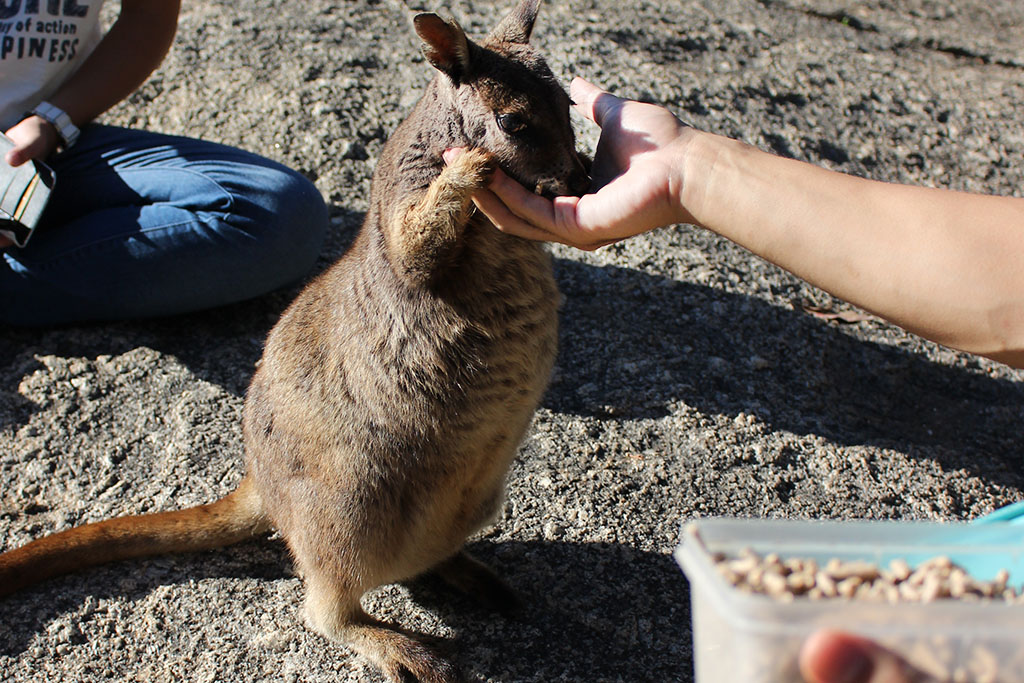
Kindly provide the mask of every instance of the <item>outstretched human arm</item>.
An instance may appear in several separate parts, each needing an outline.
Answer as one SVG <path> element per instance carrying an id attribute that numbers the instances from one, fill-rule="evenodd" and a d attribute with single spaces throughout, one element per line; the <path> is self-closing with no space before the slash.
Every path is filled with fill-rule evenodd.
<path id="1" fill-rule="evenodd" d="M 176 30 L 180 0 L 122 0 L 118 18 L 80 68 L 49 97 L 48 101 L 66 112 L 74 124 L 80 127 L 125 98 L 147 79 L 162 61 L 172 42 Z M 5 132 L 15 143 L 15 148 L 8 152 L 6 159 L 10 165 L 17 166 L 31 159 L 43 159 L 56 149 L 60 140 L 53 126 L 37 116 L 29 116 Z"/>
<path id="2" fill-rule="evenodd" d="M 690 223 L 710 229 L 821 288 L 935 342 L 1024 367 L 1024 199 L 973 194 L 866 180 L 770 154 L 739 142 L 686 127 L 661 107 L 619 99 L 580 79 L 574 79 L 570 92 L 580 112 L 603 128 L 594 161 L 595 191 L 580 198 L 564 197 L 551 201 L 530 193 L 499 172 L 488 190 L 476 193 L 475 203 L 502 230 L 528 238 L 553 240 L 589 250 L 666 224 Z"/>

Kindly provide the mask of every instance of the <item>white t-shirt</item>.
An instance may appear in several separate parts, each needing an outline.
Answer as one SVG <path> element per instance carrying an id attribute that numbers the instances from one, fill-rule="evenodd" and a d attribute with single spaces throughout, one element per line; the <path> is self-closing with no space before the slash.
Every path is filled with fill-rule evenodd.
<path id="1" fill-rule="evenodd" d="M 103 0 L 9 0 L 0 4 L 0 130 L 5 131 L 22 119 L 24 114 L 55 91 L 80 65 L 101 38 L 99 16 Z"/>

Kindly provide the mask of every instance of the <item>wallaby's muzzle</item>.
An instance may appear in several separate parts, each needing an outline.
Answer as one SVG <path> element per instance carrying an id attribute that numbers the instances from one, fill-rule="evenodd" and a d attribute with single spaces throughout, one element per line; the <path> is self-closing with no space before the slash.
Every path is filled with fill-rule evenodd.
<path id="1" fill-rule="evenodd" d="M 591 182 L 586 159 L 574 153 L 574 168 L 563 178 L 542 178 L 536 184 L 534 192 L 550 199 L 556 196 L 582 196 L 589 189 Z"/>

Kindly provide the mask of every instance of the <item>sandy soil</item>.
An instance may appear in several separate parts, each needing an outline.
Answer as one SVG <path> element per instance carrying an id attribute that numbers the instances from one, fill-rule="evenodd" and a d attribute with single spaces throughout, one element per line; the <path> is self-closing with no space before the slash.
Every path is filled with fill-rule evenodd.
<path id="1" fill-rule="evenodd" d="M 457 642 L 456 659 L 471 681 L 691 681 L 692 662 L 688 586 L 670 556 L 683 521 L 699 516 L 967 519 L 1024 496 L 1020 451 L 1024 374 L 921 341 L 879 321 L 844 324 L 808 315 L 801 301 L 842 312 L 851 308 L 719 238 L 679 225 L 592 253 L 553 248 L 563 305 L 561 351 L 555 378 L 512 474 L 504 517 L 471 547 L 525 594 L 530 609 L 516 622 L 487 613 L 429 580 L 381 589 L 366 600 L 373 613 Z M 562 80 L 579 73 L 623 95 L 664 103 L 693 125 L 828 167 L 879 179 L 1019 195 L 1024 194 L 1024 6 L 1014 0 L 943 2 L 932 0 L 573 0 L 547 3 L 534 36 Z M 6 549 L 53 530 L 118 514 L 165 509 L 212 500 L 230 490 L 241 476 L 240 407 L 265 334 L 296 289 L 219 310 L 166 320 L 31 331 L 0 329 L 0 543 Z M 318 270 L 340 255 L 362 219 L 371 172 L 382 145 L 431 75 L 409 27 L 411 9 L 437 9 L 434 5 L 393 0 L 201 0 L 185 3 L 176 45 L 162 69 L 106 121 L 198 136 L 261 151 L 313 178 L 332 207 L 332 230 Z M 107 567 L 47 584 L 0 603 L 0 681 L 303 681 L 378 680 L 368 666 L 304 628 L 298 612 L 302 591 L 280 542 L 270 539 L 199 556 L 162 558 Z M 484 34 L 509 3 L 450 3 L 470 34 Z M 578 119 L 583 147 L 594 145 L 594 129 Z"/>

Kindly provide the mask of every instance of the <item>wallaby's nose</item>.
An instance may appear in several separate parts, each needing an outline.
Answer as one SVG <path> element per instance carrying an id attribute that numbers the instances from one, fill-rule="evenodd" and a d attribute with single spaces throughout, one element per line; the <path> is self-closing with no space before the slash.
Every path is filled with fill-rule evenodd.
<path id="1" fill-rule="evenodd" d="M 549 198 L 557 196 L 582 196 L 589 189 L 591 180 L 583 161 L 577 155 L 573 160 L 573 167 L 568 174 L 557 178 L 548 178 L 540 181 L 537 185 L 535 191 Z"/>
<path id="2" fill-rule="evenodd" d="M 569 194 L 575 196 L 581 196 L 586 193 L 589 188 L 591 180 L 589 176 L 581 169 L 572 173 L 567 180 L 566 183 Z"/>
<path id="3" fill-rule="evenodd" d="M 588 166 L 584 159 L 577 154 L 574 154 L 574 167 L 566 181 L 567 188 L 570 194 L 576 196 L 581 196 L 587 192 L 591 183 Z"/>

